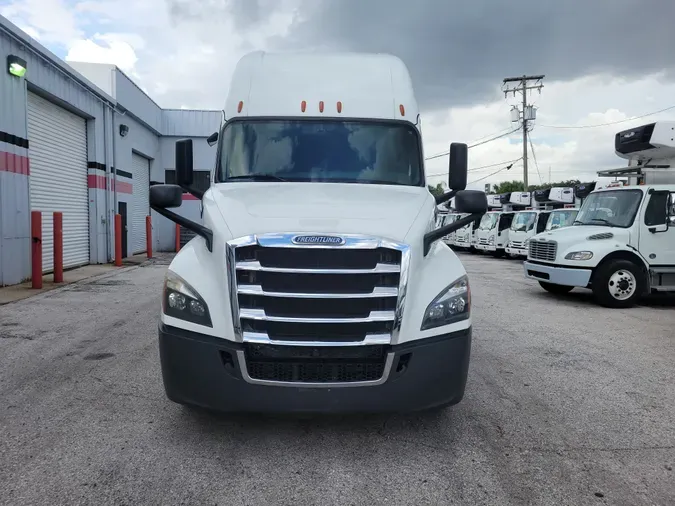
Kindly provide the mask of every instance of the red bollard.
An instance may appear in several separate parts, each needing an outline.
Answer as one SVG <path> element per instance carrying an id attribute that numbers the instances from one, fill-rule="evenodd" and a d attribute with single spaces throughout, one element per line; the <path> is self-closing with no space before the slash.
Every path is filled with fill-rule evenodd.
<path id="1" fill-rule="evenodd" d="M 115 252 L 114 265 L 120 267 L 118 266 L 122 266 L 122 218 L 120 214 L 115 214 L 115 224 L 114 228 L 115 240 Z"/>
<path id="2" fill-rule="evenodd" d="M 176 223 L 175 230 L 175 251 L 179 253 L 180 247 L 180 225 Z"/>
<path id="3" fill-rule="evenodd" d="M 41 289 L 43 285 L 42 281 L 42 228 L 41 211 L 31 211 L 31 218 L 32 264 L 32 288 L 37 289 Z"/>
<path id="4" fill-rule="evenodd" d="M 152 258 L 152 233 L 151 216 L 146 216 L 146 240 L 147 258 Z"/>
<path id="5" fill-rule="evenodd" d="M 54 283 L 59 283 L 63 282 L 63 212 L 53 212 L 53 238 L 54 242 L 53 257 L 54 264 L 53 273 Z"/>

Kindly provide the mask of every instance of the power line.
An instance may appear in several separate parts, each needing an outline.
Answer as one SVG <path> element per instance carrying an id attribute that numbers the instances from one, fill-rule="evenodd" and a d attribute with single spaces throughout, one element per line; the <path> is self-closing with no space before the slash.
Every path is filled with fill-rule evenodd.
<path id="1" fill-rule="evenodd" d="M 533 158 L 538 175 L 540 180 L 540 184 L 542 184 L 543 183 L 540 171 L 539 170 L 538 163 L 536 158 L 536 154 L 534 148 L 531 138 L 531 136 L 528 137 L 528 138 L 533 157 Z"/>
<path id="2" fill-rule="evenodd" d="M 504 133 L 498 134 L 492 134 L 493 136 L 487 139 L 484 137 L 476 141 L 472 144 L 467 147 L 472 148 L 480 145 L 488 143 L 511 134 L 519 130 L 521 128 L 519 127 L 515 129 L 512 129 Z M 442 157 L 449 155 L 449 150 L 444 151 L 444 152 L 425 158 L 425 162 L 426 161 Z M 480 140 L 484 138 L 486 140 Z"/>
<path id="3" fill-rule="evenodd" d="M 471 172 L 488 168 L 494 167 L 511 163 L 511 164 L 516 162 L 522 160 L 522 156 L 521 158 L 513 159 L 514 160 L 503 161 L 495 163 L 468 169 L 468 172 Z M 444 173 L 427 174 L 427 177 L 446 176 L 448 172 L 442 172 Z"/>
<path id="4" fill-rule="evenodd" d="M 613 125 L 627 122 L 643 118 L 664 112 L 670 110 L 675 109 L 675 105 L 673 105 L 656 111 L 633 117 L 621 120 L 599 124 L 589 125 L 538 125 L 538 126 L 547 128 L 564 129 L 575 129 L 594 128 Z"/>
<path id="5" fill-rule="evenodd" d="M 512 168 L 513 164 L 511 164 L 496 171 L 488 175 L 468 183 L 466 185 L 471 184 L 482 181 L 503 171 Z"/>

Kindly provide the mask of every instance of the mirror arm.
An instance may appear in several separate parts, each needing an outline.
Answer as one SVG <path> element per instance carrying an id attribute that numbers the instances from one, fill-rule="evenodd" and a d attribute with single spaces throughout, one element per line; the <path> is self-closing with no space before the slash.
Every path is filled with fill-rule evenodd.
<path id="1" fill-rule="evenodd" d="M 438 205 L 442 203 L 446 202 L 453 198 L 457 193 L 457 191 L 453 190 L 451 190 L 451 191 L 435 197 L 436 203 Z"/>
<path id="2" fill-rule="evenodd" d="M 486 213 L 475 213 L 449 224 L 425 234 L 423 242 L 423 253 L 425 257 L 430 250 L 431 246 L 434 242 L 448 234 L 466 226 L 485 214 Z"/>
<path id="3" fill-rule="evenodd" d="M 207 248 L 209 252 L 213 252 L 213 232 L 209 229 L 184 217 L 177 214 L 164 208 L 160 208 L 151 206 L 152 209 L 161 215 L 183 227 L 194 232 L 205 239 Z"/>

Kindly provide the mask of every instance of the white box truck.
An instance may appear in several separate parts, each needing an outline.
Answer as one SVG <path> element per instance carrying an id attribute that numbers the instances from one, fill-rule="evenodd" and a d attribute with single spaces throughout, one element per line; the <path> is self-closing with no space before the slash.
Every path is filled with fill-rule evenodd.
<path id="1" fill-rule="evenodd" d="M 197 234 L 170 262 L 163 288 L 159 327 L 159 350 L 164 387 L 168 398 L 178 403 L 224 411 L 265 412 L 372 412 L 419 410 L 457 404 L 463 397 L 468 373 L 472 329 L 470 284 L 464 267 L 453 251 L 439 239 L 480 217 L 488 209 L 485 193 L 466 190 L 467 144 L 450 144 L 449 192 L 435 199 L 427 189 L 419 112 L 407 67 L 399 58 L 383 54 L 325 53 L 276 54 L 256 52 L 243 56 L 234 70 L 224 110 L 226 120 L 209 141 L 219 143 L 210 188 L 203 193 L 193 188 L 192 140 L 176 142 L 176 185 L 153 185 L 150 195 L 152 209 Z M 183 188 L 202 201 L 203 225 L 192 222 L 169 210 L 180 205 Z M 436 206 L 454 197 L 456 211 L 468 216 L 442 228 L 435 229 Z"/>
<path id="2" fill-rule="evenodd" d="M 617 133 L 615 137 L 615 153 L 629 160 L 629 167 L 599 172 L 600 177 L 627 177 L 629 185 L 595 188 L 584 200 L 572 226 L 553 230 L 537 235 L 530 240 L 527 261 L 523 264 L 526 277 L 537 281 L 547 291 L 558 294 L 568 292 L 575 287 L 590 288 L 597 302 L 605 307 L 622 308 L 633 306 L 642 296 L 654 292 L 675 292 L 675 182 L 675 122 L 663 122 L 653 123 Z"/>

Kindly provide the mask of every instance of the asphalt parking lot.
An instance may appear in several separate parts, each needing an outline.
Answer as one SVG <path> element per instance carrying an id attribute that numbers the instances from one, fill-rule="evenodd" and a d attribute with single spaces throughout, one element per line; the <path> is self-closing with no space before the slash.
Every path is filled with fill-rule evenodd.
<path id="1" fill-rule="evenodd" d="M 470 274 L 474 306 L 474 342 L 466 397 L 460 404 L 437 414 L 300 418 L 248 416 L 221 416 L 192 412 L 165 399 L 158 364 L 156 326 L 161 284 L 166 262 L 160 261 L 75 284 L 0 308 L 0 504 L 219 504 L 223 505 L 310 504 L 556 504 L 675 505 L 675 303 L 658 300 L 628 311 L 598 308 L 583 291 L 556 298 L 522 277 L 521 262 L 460 254 Z"/>

